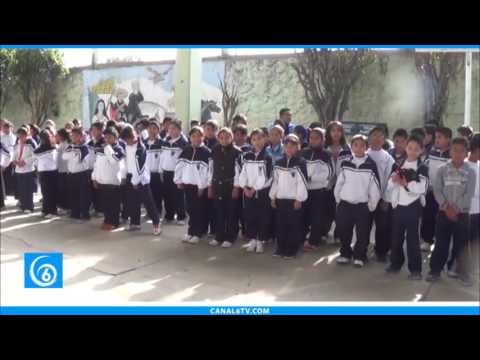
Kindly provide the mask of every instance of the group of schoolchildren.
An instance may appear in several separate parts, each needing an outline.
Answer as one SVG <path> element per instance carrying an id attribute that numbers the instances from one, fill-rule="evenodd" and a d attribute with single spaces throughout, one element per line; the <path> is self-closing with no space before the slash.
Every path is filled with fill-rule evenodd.
<path id="1" fill-rule="evenodd" d="M 390 142 L 385 126 L 376 126 L 366 135 L 353 135 L 348 145 L 341 122 L 331 121 L 325 129 L 315 122 L 307 129 L 276 121 L 271 128 L 258 128 L 248 133 L 246 116 L 237 114 L 231 127 L 220 128 L 214 119 L 202 125 L 195 121 L 191 121 L 188 139 L 183 133 L 180 121 L 166 117 L 162 123 L 154 118 L 140 122 L 137 126 L 113 121 L 95 121 L 87 133 L 80 127 L 71 124 L 57 131 L 51 120 L 35 139 L 28 124 L 20 127 L 15 137 L 9 121 L 3 121 L 1 157 L 2 182 L 15 182 L 15 193 L 22 211 L 33 211 L 33 197 L 37 172 L 42 194 L 42 214 L 47 217 L 68 211 L 72 219 L 89 220 L 91 208 L 104 215 L 103 230 L 112 231 L 123 221 L 129 221 L 128 231 L 139 230 L 142 204 L 152 222 L 154 235 L 161 234 L 160 216 L 164 207 L 163 223 L 184 225 L 188 215 L 188 230 L 183 242 L 197 244 L 205 235 L 211 246 L 231 247 L 241 232 L 247 241 L 246 251 L 263 253 L 265 244 L 273 240 L 276 246 L 273 256 L 291 260 L 300 251 L 314 251 L 326 238 L 334 222 L 334 238 L 340 240 L 340 254 L 336 263 L 363 267 L 366 263 L 371 231 L 375 223 L 375 252 L 378 262 L 389 262 L 386 272 L 393 274 L 399 272 L 405 262 L 404 241 L 407 248 L 409 279 L 422 279 L 422 250 L 429 251 L 435 239 L 427 281 L 436 281 L 447 264 L 447 275 L 459 278 L 465 284 L 471 284 L 469 253 L 469 243 L 477 238 L 480 225 L 479 192 L 480 135 L 467 126 L 461 126 L 455 139 L 450 128 L 429 126 L 410 130 L 398 129 Z M 352 247 L 354 228 L 357 239 Z"/>

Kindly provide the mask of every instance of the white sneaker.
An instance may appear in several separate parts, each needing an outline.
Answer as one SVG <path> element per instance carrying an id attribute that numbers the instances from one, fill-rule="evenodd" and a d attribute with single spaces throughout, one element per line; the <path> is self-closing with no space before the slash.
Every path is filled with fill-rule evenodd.
<path id="1" fill-rule="evenodd" d="M 176 220 L 175 224 L 179 226 L 183 226 L 187 223 L 183 220 Z"/>
<path id="2" fill-rule="evenodd" d="M 193 236 L 191 236 L 188 234 L 186 234 L 183 239 L 182 242 L 189 242 L 192 237 Z"/>
<path id="3" fill-rule="evenodd" d="M 336 259 L 336 263 L 341 264 L 346 264 L 350 263 L 350 259 L 345 257 L 344 257 L 341 256 Z"/>
<path id="4" fill-rule="evenodd" d="M 224 241 L 221 246 L 223 248 L 229 248 L 233 245 L 232 243 L 228 241 Z"/>
<path id="5" fill-rule="evenodd" d="M 251 239 L 246 249 L 247 252 L 254 252 L 257 246 L 257 240 L 253 239 Z"/>
<path id="6" fill-rule="evenodd" d="M 217 240 L 213 239 L 208 243 L 210 246 L 218 246 L 219 244 L 219 242 Z"/>
<path id="7" fill-rule="evenodd" d="M 198 244 L 200 239 L 198 239 L 200 238 L 196 236 L 192 236 L 189 240 L 188 243 L 193 244 Z"/>
<path id="8" fill-rule="evenodd" d="M 53 215 L 52 214 L 46 214 L 43 216 L 45 219 L 49 219 L 53 218 Z"/>
<path id="9" fill-rule="evenodd" d="M 421 249 L 421 251 L 425 252 L 429 252 L 431 249 L 431 244 L 430 244 L 426 242 L 422 242 L 420 247 Z"/>
<path id="10" fill-rule="evenodd" d="M 262 241 L 257 241 L 256 252 L 257 253 L 263 253 L 264 251 L 264 246 Z"/>
<path id="11" fill-rule="evenodd" d="M 361 260 L 357 259 L 355 260 L 354 261 L 354 266 L 360 268 L 364 266 L 364 262 Z"/>
<path id="12" fill-rule="evenodd" d="M 157 236 L 161 234 L 161 229 L 160 225 L 155 225 L 157 226 L 153 226 L 153 235 Z"/>
<path id="13" fill-rule="evenodd" d="M 63 209 L 59 209 L 57 210 L 58 216 L 64 216 L 68 214 L 69 213 L 65 210 Z"/>

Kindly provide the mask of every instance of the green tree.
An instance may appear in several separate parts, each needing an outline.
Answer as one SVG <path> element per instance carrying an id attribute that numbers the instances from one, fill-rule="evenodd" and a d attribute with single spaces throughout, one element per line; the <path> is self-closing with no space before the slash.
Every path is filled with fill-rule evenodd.
<path id="1" fill-rule="evenodd" d="M 63 54 L 57 49 L 19 49 L 16 53 L 16 61 L 14 67 L 14 73 L 18 87 L 25 103 L 30 107 L 33 122 L 41 126 L 48 117 L 51 106 L 54 102 L 55 96 L 56 82 L 64 77 L 68 72 L 64 65 L 63 58 Z"/>
<path id="2" fill-rule="evenodd" d="M 1 117 L 6 105 L 10 98 L 15 84 L 15 77 L 13 73 L 13 70 L 16 59 L 15 52 L 17 51 L 14 49 L 10 49 L 0 48 L 0 117 Z"/>
<path id="3" fill-rule="evenodd" d="M 307 102 L 311 104 L 316 112 L 321 123 L 325 126 L 331 120 L 342 120 L 345 113 L 349 108 L 349 99 L 352 88 L 364 74 L 367 67 L 377 62 L 380 67 L 380 72 L 385 75 L 389 56 L 380 54 L 375 51 L 368 49 L 316 49 L 312 48 L 298 54 L 296 60 L 292 65 L 304 90 Z"/>

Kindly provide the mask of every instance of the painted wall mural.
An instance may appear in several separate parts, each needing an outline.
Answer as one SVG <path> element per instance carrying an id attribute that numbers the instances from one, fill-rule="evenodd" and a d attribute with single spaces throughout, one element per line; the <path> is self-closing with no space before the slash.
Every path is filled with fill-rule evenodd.
<path id="1" fill-rule="evenodd" d="M 175 68 L 173 63 L 167 63 L 158 65 L 132 66 L 105 68 L 106 69 L 85 70 L 83 74 L 83 95 L 82 118 L 86 121 L 91 122 L 97 101 L 101 99 L 105 101 L 109 118 L 121 119 L 132 122 L 142 117 L 155 117 L 160 120 L 167 116 L 175 116 Z M 218 120 L 222 119 L 222 110 L 220 106 L 222 95 L 219 84 L 219 79 L 224 73 L 224 61 L 211 61 L 202 65 L 202 120 L 214 118 Z"/>

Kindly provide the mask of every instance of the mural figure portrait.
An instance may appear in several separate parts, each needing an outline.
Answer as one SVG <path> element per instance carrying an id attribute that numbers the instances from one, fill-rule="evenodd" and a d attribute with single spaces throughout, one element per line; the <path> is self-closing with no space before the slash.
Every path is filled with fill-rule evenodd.
<path id="1" fill-rule="evenodd" d="M 92 124 L 98 121 L 106 123 L 109 119 L 107 113 L 106 105 L 104 100 L 102 99 L 101 99 L 97 101 L 93 118 L 92 119 Z"/>

